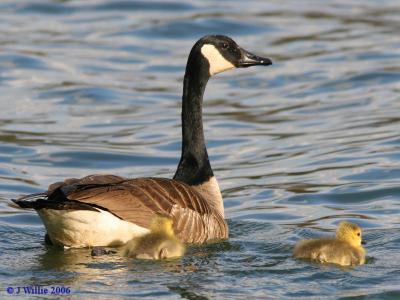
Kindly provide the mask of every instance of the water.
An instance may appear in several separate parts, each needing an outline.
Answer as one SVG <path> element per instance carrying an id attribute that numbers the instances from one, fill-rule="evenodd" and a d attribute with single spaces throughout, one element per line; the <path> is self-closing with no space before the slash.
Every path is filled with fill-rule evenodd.
<path id="1" fill-rule="evenodd" d="M 42 285 L 71 287 L 71 298 L 109 299 L 135 297 L 175 299 L 313 298 L 399 299 L 400 295 L 400 135 L 400 4 L 396 1 L 195 1 L 11 1 L 0 3 L 0 296 L 4 298 L 8 286 Z M 132 177 L 155 175 L 169 177 L 174 173 L 180 154 L 180 102 L 183 72 L 189 50 L 198 38 L 210 32 L 230 35 L 247 50 L 273 58 L 274 66 L 266 68 L 258 67 L 229 72 L 211 79 L 206 92 L 204 123 L 212 164 L 222 189 L 230 231 L 230 240 L 220 244 L 191 248 L 186 256 L 178 261 L 144 262 L 124 259 L 114 255 L 92 259 L 86 249 L 64 251 L 43 245 L 44 227 L 35 212 L 15 208 L 8 200 L 23 194 L 41 191 L 51 183 L 69 177 L 79 177 L 94 173 L 112 173 Z M 301 238 L 332 234 L 340 220 L 354 221 L 365 229 L 368 256 L 366 265 L 353 268 L 323 266 L 295 260 L 290 256 L 294 245 Z"/>

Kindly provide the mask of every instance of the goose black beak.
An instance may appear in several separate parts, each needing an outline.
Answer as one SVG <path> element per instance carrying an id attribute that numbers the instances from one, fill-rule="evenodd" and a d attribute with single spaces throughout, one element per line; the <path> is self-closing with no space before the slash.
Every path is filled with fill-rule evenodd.
<path id="1" fill-rule="evenodd" d="M 268 58 L 258 56 L 247 51 L 243 49 L 240 49 L 242 53 L 242 58 L 239 60 L 238 67 L 244 68 L 257 65 L 266 65 L 264 66 L 272 65 L 272 61 Z"/>
<path id="2" fill-rule="evenodd" d="M 364 241 L 363 239 L 361 242 L 362 245 L 365 245 L 366 243 L 365 239 Z"/>

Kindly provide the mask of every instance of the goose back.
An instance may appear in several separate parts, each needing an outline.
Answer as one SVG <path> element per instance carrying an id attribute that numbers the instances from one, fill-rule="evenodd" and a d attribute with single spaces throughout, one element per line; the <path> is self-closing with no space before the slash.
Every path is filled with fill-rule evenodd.
<path id="1" fill-rule="evenodd" d="M 23 207 L 38 209 L 44 209 L 49 208 L 53 209 L 88 210 L 105 210 L 125 221 L 133 223 L 149 230 L 153 218 L 157 215 L 164 215 L 169 217 L 173 220 L 175 233 L 180 240 L 187 243 L 201 243 L 215 240 L 228 239 L 228 227 L 222 215 L 210 206 L 202 194 L 192 187 L 182 182 L 176 180 L 163 178 L 142 178 L 132 179 L 111 175 L 91 175 L 80 179 L 73 178 L 50 185 L 47 192 L 29 197 L 17 199 L 16 203 Z"/>

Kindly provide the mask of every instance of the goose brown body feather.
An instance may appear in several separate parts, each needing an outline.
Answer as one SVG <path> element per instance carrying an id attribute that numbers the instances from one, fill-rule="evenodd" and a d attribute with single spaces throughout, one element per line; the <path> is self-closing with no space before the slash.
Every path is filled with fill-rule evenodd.
<path id="1" fill-rule="evenodd" d="M 156 215 L 164 215 L 170 217 L 173 221 L 175 233 L 179 239 L 187 243 L 200 243 L 228 238 L 228 228 L 223 216 L 213 210 L 203 196 L 194 188 L 182 182 L 176 180 L 163 178 L 143 178 L 129 179 L 113 175 L 91 175 L 80 179 L 73 178 L 50 185 L 48 192 L 16 200 L 20 206 L 38 209 L 44 208 L 61 209 L 71 209 L 106 210 L 121 219 L 135 224 L 149 230 L 151 221 Z M 34 197 L 37 201 L 31 201 Z"/>

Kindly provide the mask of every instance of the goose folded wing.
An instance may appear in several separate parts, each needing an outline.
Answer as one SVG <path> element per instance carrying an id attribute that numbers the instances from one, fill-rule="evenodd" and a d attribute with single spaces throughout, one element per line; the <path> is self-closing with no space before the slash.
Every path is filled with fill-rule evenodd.
<path id="1" fill-rule="evenodd" d="M 73 179 L 49 188 L 48 197 L 49 201 L 60 203 L 78 203 L 92 207 L 105 210 L 126 221 L 134 223 L 148 229 L 155 215 L 164 215 L 172 218 L 174 222 L 174 231 L 181 240 L 193 243 L 206 241 L 210 230 L 215 230 L 214 222 L 220 227 L 225 225 L 223 219 L 216 221 L 211 209 L 203 197 L 191 187 L 181 182 L 169 179 L 157 178 L 148 178 L 130 179 L 109 175 L 93 175 L 78 180 Z"/>

